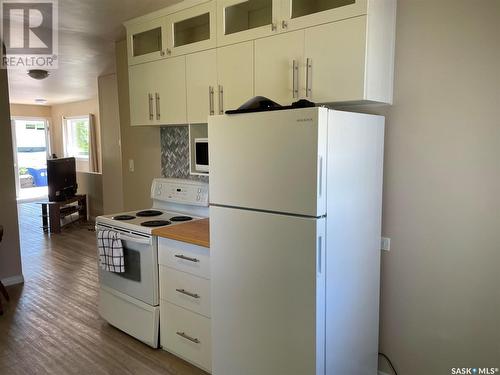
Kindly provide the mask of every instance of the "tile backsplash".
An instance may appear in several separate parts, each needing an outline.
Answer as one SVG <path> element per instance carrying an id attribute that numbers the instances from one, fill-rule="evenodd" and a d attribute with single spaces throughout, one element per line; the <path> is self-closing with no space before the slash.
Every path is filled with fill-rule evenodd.
<path id="1" fill-rule="evenodd" d="M 205 181 L 203 182 L 208 182 L 208 176 L 198 176 L 190 174 L 189 159 L 189 130 L 188 126 L 170 126 L 161 128 L 161 162 L 162 176 L 168 178 L 180 178 Z"/>

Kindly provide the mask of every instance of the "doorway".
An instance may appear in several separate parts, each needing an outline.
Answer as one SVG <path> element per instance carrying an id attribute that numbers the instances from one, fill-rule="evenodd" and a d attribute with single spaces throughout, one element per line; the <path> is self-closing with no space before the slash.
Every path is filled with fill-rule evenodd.
<path id="1" fill-rule="evenodd" d="M 16 192 L 18 202 L 23 202 L 46 199 L 48 194 L 47 179 L 47 159 L 50 155 L 49 122 L 44 118 L 28 118 L 14 117 L 12 120 L 12 130 L 14 154 L 14 163 L 16 179 Z"/>

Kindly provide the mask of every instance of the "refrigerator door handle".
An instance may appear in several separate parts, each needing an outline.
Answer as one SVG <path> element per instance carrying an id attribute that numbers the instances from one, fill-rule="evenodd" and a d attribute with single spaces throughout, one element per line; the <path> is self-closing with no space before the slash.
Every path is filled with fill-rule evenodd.
<path id="1" fill-rule="evenodd" d="M 323 158 L 324 157 L 320 156 L 319 161 L 319 195 L 321 198 L 322 194 L 323 176 Z"/>
<path id="2" fill-rule="evenodd" d="M 324 237 L 320 236 L 318 238 L 318 243 L 317 250 L 318 248 L 317 255 L 317 266 L 318 274 L 322 274 L 323 270 L 322 271 L 323 264 L 322 260 L 323 252 L 323 238 Z"/>

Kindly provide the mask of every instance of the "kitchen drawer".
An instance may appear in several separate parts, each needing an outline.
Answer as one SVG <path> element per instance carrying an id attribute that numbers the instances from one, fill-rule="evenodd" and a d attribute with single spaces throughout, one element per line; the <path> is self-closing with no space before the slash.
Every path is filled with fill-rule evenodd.
<path id="1" fill-rule="evenodd" d="M 163 238 L 159 238 L 159 244 L 158 248 L 160 265 L 166 266 L 185 272 L 208 279 L 210 279 L 210 262 L 209 249 L 204 247 Z"/>
<path id="2" fill-rule="evenodd" d="M 210 317 L 210 281 L 206 279 L 202 278 L 164 266 L 160 266 L 160 299 L 170 302 L 199 314 Z"/>
<path id="3" fill-rule="evenodd" d="M 211 320 L 207 318 L 167 302 L 161 301 L 160 307 L 161 311 L 161 335 L 160 339 L 162 348 L 184 359 L 209 372 L 211 371 Z"/>

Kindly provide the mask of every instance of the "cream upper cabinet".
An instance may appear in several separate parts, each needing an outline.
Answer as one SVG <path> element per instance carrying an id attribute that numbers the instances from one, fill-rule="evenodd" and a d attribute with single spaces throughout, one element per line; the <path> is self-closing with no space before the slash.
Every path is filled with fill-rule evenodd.
<path id="1" fill-rule="evenodd" d="M 322 24 L 340 20 L 367 14 L 368 6 L 367 7 L 368 0 L 281 0 L 282 2 L 278 26 L 281 31 L 301 29 Z M 370 0 L 371 2 L 376 1 L 387 1 L 385 0 Z"/>
<path id="2" fill-rule="evenodd" d="M 177 12 L 167 16 L 167 30 L 168 46 L 166 52 L 168 56 L 176 56 L 213 48 L 216 46 L 216 0 Z"/>
<path id="3" fill-rule="evenodd" d="M 272 35 L 277 33 L 277 20 L 279 17 L 281 6 L 281 0 L 217 0 L 217 45 L 220 46 L 251 40 Z"/>
<path id="4" fill-rule="evenodd" d="M 155 99 L 156 114 L 155 117 L 156 125 L 181 124 L 185 124 L 187 120 L 186 85 L 186 60 L 185 56 L 181 56 L 173 58 L 164 59 L 154 63 L 155 77 L 157 84 L 158 95 Z"/>
<path id="5" fill-rule="evenodd" d="M 130 106 L 131 126 L 137 126 L 158 125 L 181 124 L 186 123 L 186 89 L 185 56 L 168 59 L 164 59 L 152 62 L 131 66 L 129 68 L 129 84 Z"/>
<path id="6" fill-rule="evenodd" d="M 218 76 L 217 99 L 219 114 L 223 114 L 227 110 L 235 109 L 254 96 L 254 41 L 250 41 L 227 46 L 217 48 L 217 70 Z"/>
<path id="7" fill-rule="evenodd" d="M 186 75 L 187 97 L 187 123 L 204 123 L 208 122 L 208 116 L 218 113 L 218 104 L 215 99 L 217 88 L 217 58 L 215 49 L 209 50 L 186 55 Z"/>
<path id="8" fill-rule="evenodd" d="M 161 18 L 134 25 L 127 27 L 128 61 L 130 65 L 142 63 L 157 60 L 165 56 L 167 45 L 166 26 L 166 22 L 165 18 Z"/>
<path id="9" fill-rule="evenodd" d="M 152 63 L 146 63 L 135 65 L 129 67 L 129 85 L 130 117 L 131 125 L 135 126 L 150 125 L 154 125 L 154 92 L 155 94 L 154 80 L 152 76 Z"/>
<path id="10" fill-rule="evenodd" d="M 370 14 L 305 29 L 305 48 L 304 59 L 305 85 L 305 98 L 316 103 L 375 102 L 392 104 L 393 94 L 395 20 L 396 13 L 395 1 L 389 0 L 371 2 Z"/>
<path id="11" fill-rule="evenodd" d="M 197 123 L 206 123 L 210 114 L 222 114 L 227 110 L 236 108 L 255 95 L 264 96 L 282 105 L 288 105 L 300 99 L 307 99 L 318 104 L 377 103 L 392 103 L 393 89 L 396 0 L 186 0 L 165 9 L 127 23 L 131 125 L 159 125 Z"/>
<path id="12" fill-rule="evenodd" d="M 308 100 L 319 103 L 336 102 L 341 102 L 353 100 L 364 100 L 366 53 L 366 16 L 363 16 L 306 29 L 305 34 L 305 68 L 306 72 L 305 89 L 305 96 Z M 324 40 L 328 40 L 328 47 L 325 46 Z"/>
<path id="13" fill-rule="evenodd" d="M 282 105 L 288 105 L 299 99 L 301 88 L 301 74 L 304 57 L 304 31 L 300 30 L 292 32 L 285 33 L 261 39 L 255 40 L 255 95 L 264 96 Z"/>

